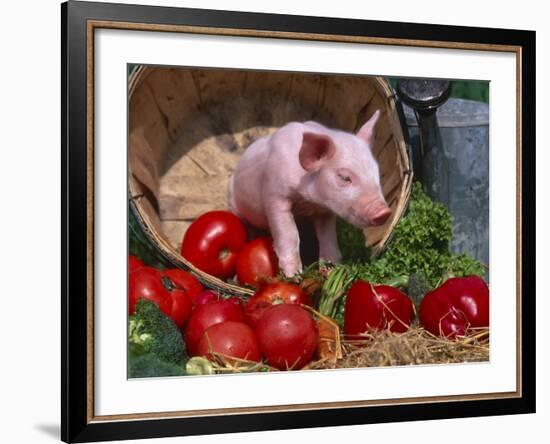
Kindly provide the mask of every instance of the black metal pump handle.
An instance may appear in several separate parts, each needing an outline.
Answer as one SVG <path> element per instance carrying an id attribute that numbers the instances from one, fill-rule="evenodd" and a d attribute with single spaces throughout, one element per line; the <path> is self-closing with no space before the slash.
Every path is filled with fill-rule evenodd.
<path id="1" fill-rule="evenodd" d="M 438 155 L 438 151 L 443 149 L 440 131 L 436 116 L 437 109 L 449 98 L 451 90 L 451 83 L 446 80 L 402 79 L 397 81 L 396 91 L 400 99 L 414 110 L 419 127 L 421 140 L 421 162 L 413 165 L 415 175 L 421 182 L 425 190 L 430 197 L 439 201 L 444 201 L 449 194 L 446 166 L 441 160 L 442 156 Z"/>

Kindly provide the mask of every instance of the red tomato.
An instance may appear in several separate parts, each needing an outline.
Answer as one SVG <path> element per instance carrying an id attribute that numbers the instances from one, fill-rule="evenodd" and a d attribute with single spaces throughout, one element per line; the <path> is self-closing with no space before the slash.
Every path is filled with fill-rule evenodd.
<path id="1" fill-rule="evenodd" d="M 187 350 L 189 356 L 194 356 L 198 354 L 197 347 L 198 343 L 206 330 L 213 325 L 226 321 L 244 322 L 244 317 L 241 308 L 229 301 L 221 300 L 217 300 L 201 305 L 196 306 L 191 315 L 184 336 L 186 344 Z"/>
<path id="2" fill-rule="evenodd" d="M 289 304 L 301 305 L 299 304 L 311 305 L 310 297 L 305 293 L 301 289 L 298 285 L 285 282 L 272 282 L 263 285 L 248 301 L 245 307 L 245 314 L 248 322 L 253 326 L 262 316 L 265 311 L 273 305 L 284 303 Z"/>
<path id="3" fill-rule="evenodd" d="M 171 280 L 164 276 L 162 272 L 154 268 L 145 266 L 131 273 L 129 277 L 129 315 L 133 314 L 136 302 L 142 298 L 150 300 L 158 305 L 161 311 L 171 318 L 179 328 L 183 328 L 191 314 L 192 306 L 192 302 L 187 293 L 184 289 L 175 288 L 174 284 Z"/>
<path id="4" fill-rule="evenodd" d="M 190 317 L 193 307 L 192 301 L 186 291 L 181 289 L 175 289 L 170 292 L 172 297 L 172 310 L 171 317 L 174 321 L 177 326 L 181 329 L 183 328 Z"/>
<path id="5" fill-rule="evenodd" d="M 346 299 L 344 321 L 344 333 L 350 338 L 360 339 L 362 333 L 370 329 L 389 329 L 394 332 L 403 332 L 407 330 L 414 317 L 414 308 L 411 299 L 406 295 L 393 287 L 385 285 L 373 285 L 364 281 L 356 281 L 349 290 Z"/>
<path id="6" fill-rule="evenodd" d="M 150 267 L 143 267 L 129 274 L 129 315 L 133 314 L 134 310 L 135 304 L 139 299 L 144 298 L 156 303 L 162 312 L 169 316 L 172 314 L 172 298 L 169 292 L 164 286 L 162 282 L 162 273 L 157 269 Z"/>
<path id="7" fill-rule="evenodd" d="M 197 354 L 204 357 L 210 358 L 209 353 L 214 352 L 219 353 L 227 356 L 252 361 L 261 361 L 261 356 L 256 337 L 251 327 L 244 323 L 232 321 L 226 321 L 211 326 L 206 330 L 197 346 Z"/>
<path id="8" fill-rule="evenodd" d="M 197 296 L 194 301 L 194 305 L 201 305 L 214 301 L 218 300 L 219 298 L 217 294 L 210 290 L 205 290 L 200 293 Z"/>
<path id="9" fill-rule="evenodd" d="M 458 336 L 463 336 L 469 327 L 489 327 L 489 289 L 483 279 L 477 276 L 469 276 L 461 278 L 451 278 L 438 288 L 426 294 L 421 303 L 419 311 L 419 318 L 424 328 L 433 334 L 454 338 Z"/>
<path id="10" fill-rule="evenodd" d="M 199 281 L 190 273 L 186 271 L 179 269 L 168 269 L 163 272 L 164 276 L 168 277 L 176 286 L 181 288 L 185 290 L 190 298 L 194 302 L 196 297 L 203 291 L 203 287 Z"/>
<path id="11" fill-rule="evenodd" d="M 309 312 L 300 306 L 288 304 L 280 304 L 269 308 L 257 323 L 255 330 L 260 349 L 268 364 L 281 370 L 300 369 L 310 361 L 317 348 L 319 336 L 316 324 Z"/>
<path id="12" fill-rule="evenodd" d="M 238 254 L 236 266 L 237 278 L 240 284 L 245 285 L 249 285 L 253 287 L 258 288 L 263 280 L 267 278 L 276 276 L 278 271 L 278 259 L 273 248 L 273 240 L 269 237 L 258 237 L 245 245 Z"/>
<path id="13" fill-rule="evenodd" d="M 213 276 L 224 279 L 234 276 L 238 252 L 246 245 L 247 237 L 245 229 L 238 217 L 227 211 L 211 211 L 200 216 L 190 225 L 184 236 L 181 248 L 181 255 L 199 269 Z"/>
<path id="14" fill-rule="evenodd" d="M 227 298 L 226 300 L 238 306 L 242 309 L 243 307 L 243 301 L 241 298 L 234 296 Z"/>
<path id="15" fill-rule="evenodd" d="M 144 264 L 140 259 L 135 256 L 131 255 L 129 255 L 128 262 L 128 269 L 129 273 L 134 271 L 144 266 Z"/>

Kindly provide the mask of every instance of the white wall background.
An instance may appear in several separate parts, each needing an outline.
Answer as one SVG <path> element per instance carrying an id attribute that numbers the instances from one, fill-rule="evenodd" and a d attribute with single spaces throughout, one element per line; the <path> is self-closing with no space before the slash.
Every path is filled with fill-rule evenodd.
<path id="1" fill-rule="evenodd" d="M 11 443 L 40 443 L 57 441 L 59 436 L 60 388 L 60 278 L 60 13 L 58 0 L 29 0 L 22 2 L 4 2 L 0 10 L 2 18 L 0 46 L 0 144 L 2 155 L 0 163 L 1 218 L 0 225 L 0 384 L 0 441 Z M 525 29 L 537 30 L 537 207 L 537 274 L 542 277 L 550 263 L 546 252 L 550 245 L 547 219 L 550 215 L 548 200 L 544 192 L 550 188 L 550 176 L 546 172 L 550 159 L 550 138 L 546 130 L 549 113 L 544 110 L 546 101 L 550 99 L 548 81 L 549 77 L 550 31 L 543 2 L 532 0 L 498 3 L 467 0 L 453 2 L 456 6 L 432 0 L 373 2 L 346 0 L 322 3 L 318 0 L 260 2 L 251 0 L 234 0 L 230 3 L 222 0 L 162 1 L 144 1 L 151 4 L 280 13 Z M 550 415 L 550 386 L 546 377 L 550 368 L 548 345 L 550 335 L 545 314 L 550 308 L 548 292 L 540 278 L 537 286 L 538 414 L 531 415 L 360 426 L 168 439 L 153 442 L 223 443 L 333 442 L 369 442 L 446 443 L 520 441 L 538 432 L 545 436 Z M 122 3 L 140 3 L 140 1 L 118 1 Z"/>

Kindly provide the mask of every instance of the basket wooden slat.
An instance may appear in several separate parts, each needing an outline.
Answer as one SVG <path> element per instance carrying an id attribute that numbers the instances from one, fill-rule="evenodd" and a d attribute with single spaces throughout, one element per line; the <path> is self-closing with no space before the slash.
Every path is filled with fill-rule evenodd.
<path id="1" fill-rule="evenodd" d="M 245 148 L 259 137 L 269 134 L 289 121 L 316 120 L 329 126 L 355 132 L 377 109 L 381 110 L 373 151 L 379 162 L 383 192 L 394 213 L 384 226 L 365 229 L 366 244 L 372 247 L 375 254 L 381 251 L 406 207 L 412 180 L 408 155 L 395 108 L 393 93 L 384 79 L 376 77 L 206 69 L 158 67 L 141 67 L 132 74 L 129 83 L 129 191 L 132 208 L 147 237 L 163 256 L 176 266 L 190 269 L 211 286 L 247 294 L 249 290 L 227 284 L 197 270 L 179 255 L 179 247 L 185 231 L 193 220 L 205 211 L 227 208 L 227 186 L 229 178 Z"/>

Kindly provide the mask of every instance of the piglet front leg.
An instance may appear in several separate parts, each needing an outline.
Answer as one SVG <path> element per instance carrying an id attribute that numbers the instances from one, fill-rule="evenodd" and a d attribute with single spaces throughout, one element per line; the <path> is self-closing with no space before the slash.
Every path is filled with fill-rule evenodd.
<path id="1" fill-rule="evenodd" d="M 266 213 L 269 223 L 270 229 L 273 239 L 273 245 L 279 261 L 279 267 L 287 277 L 291 277 L 302 271 L 302 266 L 299 248 L 300 243 L 298 230 L 291 209 L 291 203 L 285 199 L 281 198 L 275 200 L 271 200 L 266 209 Z"/>
<path id="2" fill-rule="evenodd" d="M 319 259 L 321 259 L 335 263 L 341 262 L 342 256 L 338 245 L 336 227 L 336 216 L 333 214 L 325 214 L 314 217 L 314 225 L 319 247 Z"/>

